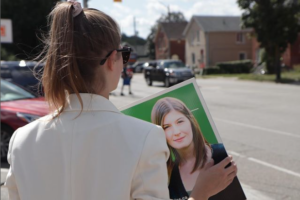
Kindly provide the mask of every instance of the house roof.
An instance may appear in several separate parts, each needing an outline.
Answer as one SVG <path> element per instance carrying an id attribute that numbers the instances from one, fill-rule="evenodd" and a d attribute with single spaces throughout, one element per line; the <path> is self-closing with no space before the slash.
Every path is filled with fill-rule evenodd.
<path id="1" fill-rule="evenodd" d="M 184 39 L 184 38 L 182 34 L 184 30 L 188 23 L 189 22 L 164 22 L 159 24 L 161 28 L 165 33 L 169 40 L 170 39 Z"/>
<path id="2" fill-rule="evenodd" d="M 242 21 L 240 16 L 193 16 L 190 22 L 183 32 L 183 34 L 184 36 L 187 32 L 190 26 L 192 21 L 195 20 L 196 22 L 204 32 L 218 32 L 222 31 L 226 32 L 233 31 L 240 31 L 242 30 L 241 25 Z"/>

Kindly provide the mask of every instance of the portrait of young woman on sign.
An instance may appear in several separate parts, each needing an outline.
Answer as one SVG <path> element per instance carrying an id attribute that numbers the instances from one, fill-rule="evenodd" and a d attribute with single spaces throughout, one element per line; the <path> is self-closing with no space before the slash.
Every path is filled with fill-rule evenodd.
<path id="1" fill-rule="evenodd" d="M 167 142 L 171 155 L 167 163 L 169 178 L 169 188 L 170 198 L 175 199 L 180 199 L 189 197 L 199 176 L 199 179 L 205 172 L 205 165 L 208 163 L 213 162 L 212 155 L 215 149 L 219 149 L 222 144 L 214 145 L 210 145 L 203 136 L 199 124 L 192 113 L 183 102 L 178 99 L 170 97 L 166 97 L 157 101 L 152 110 L 151 117 L 152 123 L 162 126 L 165 133 Z M 236 174 L 232 172 L 228 181 L 228 182 L 233 180 Z M 231 163 L 235 166 L 234 162 Z"/>

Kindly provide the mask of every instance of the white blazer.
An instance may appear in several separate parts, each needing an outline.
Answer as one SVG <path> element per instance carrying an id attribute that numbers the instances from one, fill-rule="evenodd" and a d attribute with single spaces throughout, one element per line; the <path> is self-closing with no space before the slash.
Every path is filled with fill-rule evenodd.
<path id="1" fill-rule="evenodd" d="M 76 95 L 70 95 L 70 103 L 60 117 L 52 120 L 50 115 L 42 118 L 16 130 L 10 142 L 8 160 L 11 165 L 5 182 L 9 192 L 10 199 L 35 200 L 99 200 L 160 199 L 169 199 L 167 170 L 166 164 L 169 154 L 164 132 L 161 127 L 152 124 L 123 114 L 107 99 L 99 95 L 81 94 L 84 110 L 80 113 L 81 107 Z"/>

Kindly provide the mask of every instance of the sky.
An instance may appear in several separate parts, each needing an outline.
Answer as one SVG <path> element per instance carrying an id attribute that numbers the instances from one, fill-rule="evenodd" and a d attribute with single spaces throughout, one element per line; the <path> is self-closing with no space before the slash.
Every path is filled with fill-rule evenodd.
<path id="1" fill-rule="evenodd" d="M 134 17 L 136 22 L 136 29 L 138 32 L 138 36 L 145 39 L 149 35 L 151 28 L 162 14 L 167 15 L 168 10 L 167 7 L 169 6 L 171 12 L 182 12 L 187 20 L 189 21 L 193 15 L 220 16 L 239 16 L 242 12 L 238 6 L 236 2 L 238 0 L 122 0 L 121 4 L 112 0 L 88 0 L 88 7 L 98 9 L 104 12 L 114 18 L 118 23 L 121 29 L 121 32 L 126 34 L 128 36 L 134 35 Z M 82 0 L 76 0 L 81 2 L 83 7 Z"/>

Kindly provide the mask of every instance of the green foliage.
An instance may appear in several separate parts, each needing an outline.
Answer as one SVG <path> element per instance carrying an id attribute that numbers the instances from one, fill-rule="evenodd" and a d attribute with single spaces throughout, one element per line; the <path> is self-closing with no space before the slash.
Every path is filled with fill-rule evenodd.
<path id="1" fill-rule="evenodd" d="M 203 78 L 215 78 L 219 77 L 228 78 L 237 78 L 241 80 L 250 80 L 263 82 L 267 81 L 268 82 L 275 82 L 276 80 L 276 79 L 275 75 L 267 74 L 262 75 L 260 74 L 255 74 L 249 73 L 251 74 L 212 74 L 208 75 L 208 74 L 201 76 L 202 79 Z M 300 71 L 296 72 L 298 71 L 293 72 L 292 71 L 288 72 L 283 72 L 282 75 L 281 83 L 298 84 L 300 84 Z M 198 76 L 199 78 L 200 78 L 200 76 Z"/>
<path id="2" fill-rule="evenodd" d="M 300 74 L 300 64 L 296 65 L 294 65 L 293 68 L 295 72 L 299 72 Z"/>
<path id="3" fill-rule="evenodd" d="M 14 55 L 6 50 L 2 45 L 1 50 L 1 60 L 11 61 L 18 60 L 15 56 L 16 55 Z"/>
<path id="4" fill-rule="evenodd" d="M 293 43 L 297 38 L 298 34 L 300 30 L 300 0 L 237 0 L 238 4 L 244 11 L 242 15 L 243 27 L 248 28 L 253 28 L 255 32 L 255 36 L 260 44 L 260 47 L 264 48 L 266 53 L 265 59 L 269 73 L 277 73 L 277 78 L 280 79 L 280 58 L 282 54 L 286 49 L 288 45 Z"/>
<path id="5" fill-rule="evenodd" d="M 137 36 L 130 36 L 128 37 L 127 35 L 123 33 L 122 35 L 122 39 L 121 37 L 122 42 L 128 42 L 129 44 L 136 45 L 144 45 L 146 44 L 146 40 Z"/>
<path id="6" fill-rule="evenodd" d="M 203 75 L 208 75 L 217 74 L 221 74 L 221 71 L 219 67 L 211 67 L 209 68 L 204 68 L 203 71 Z"/>
<path id="7" fill-rule="evenodd" d="M 245 73 L 250 73 L 250 71 L 253 66 L 251 60 L 237 60 L 239 61 L 223 62 L 217 63 L 216 66 L 220 69 L 220 73 L 236 74 Z"/>
<path id="8" fill-rule="evenodd" d="M 154 39 L 156 31 L 157 31 L 157 24 L 155 24 L 155 25 L 151 27 L 151 31 L 147 38 L 148 47 L 149 57 L 150 60 L 154 60 L 156 58 L 155 47 Z"/>
<path id="9" fill-rule="evenodd" d="M 157 23 L 166 22 L 182 22 L 186 21 L 186 20 L 182 12 L 172 12 L 168 13 L 168 15 L 161 15 L 159 19 L 158 18 Z"/>
<path id="10" fill-rule="evenodd" d="M 41 42 L 38 40 L 37 35 L 40 31 L 47 31 L 47 16 L 55 5 L 58 0 L 25 0 L 1 0 L 1 18 L 12 19 L 13 33 L 13 44 L 2 44 L 2 48 L 4 47 L 8 52 L 12 52 L 18 59 L 32 59 L 40 51 L 41 47 Z"/>
<path id="11" fill-rule="evenodd" d="M 161 15 L 159 19 L 155 22 L 157 23 L 151 27 L 151 31 L 147 38 L 148 48 L 149 54 L 149 58 L 151 59 L 155 59 L 155 45 L 154 41 L 155 35 L 157 31 L 159 23 L 166 22 L 181 22 L 186 21 L 185 17 L 184 17 L 183 13 L 179 12 L 171 12 L 167 14 L 169 15 Z"/>

